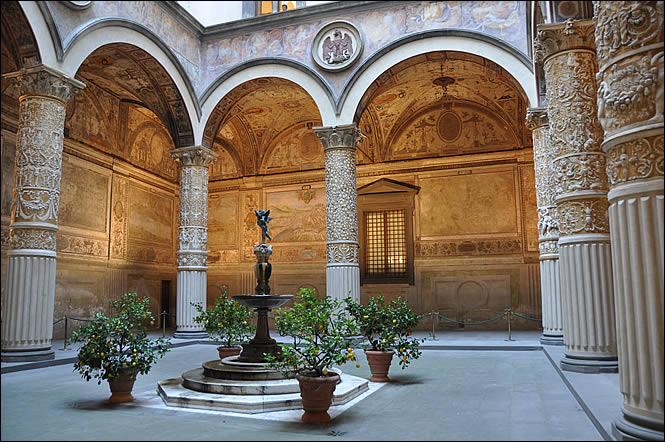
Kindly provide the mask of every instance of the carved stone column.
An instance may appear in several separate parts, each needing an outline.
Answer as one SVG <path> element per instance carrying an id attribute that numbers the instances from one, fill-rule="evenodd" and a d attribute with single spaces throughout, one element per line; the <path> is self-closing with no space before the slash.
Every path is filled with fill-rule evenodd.
<path id="1" fill-rule="evenodd" d="M 597 117 L 596 92 L 597 87 L 595 77 L 597 66 L 593 34 L 594 28 L 591 20 L 567 21 L 563 24 L 538 25 L 537 56 L 543 57 L 547 94 L 550 134 L 554 158 L 551 163 L 554 174 L 554 201 L 557 207 L 559 227 L 560 276 L 564 327 L 565 354 L 560 363 L 562 369 L 583 372 L 614 372 L 618 370 L 609 229 L 607 210 L 607 180 L 605 172 L 605 155 L 600 149 L 603 133 Z"/>
<path id="2" fill-rule="evenodd" d="M 356 144 L 360 136 L 360 131 L 355 124 L 314 128 L 324 147 L 326 176 L 326 221 L 327 243 L 327 266 L 326 279 L 328 296 L 340 300 L 348 296 L 359 303 L 360 295 L 360 286 L 357 205 L 356 174 Z"/>
<path id="3" fill-rule="evenodd" d="M 664 358 L 663 319 L 664 263 L 663 257 L 664 225 L 663 80 L 664 45 L 663 40 L 663 2 L 649 1 L 619 1 L 615 2 L 594 2 L 595 38 L 599 68 L 598 85 L 599 118 L 606 134 L 601 148 L 607 153 L 607 172 L 610 190 L 608 194 L 617 323 L 620 386 L 623 397 L 622 415 L 613 422 L 614 436 L 619 440 L 664 440 L 663 382 Z"/>
<path id="4" fill-rule="evenodd" d="M 561 303 L 559 257 L 558 243 L 559 235 L 556 205 L 554 201 L 554 179 L 551 164 L 553 157 L 553 151 L 550 143 L 549 126 L 547 111 L 543 108 L 532 108 L 527 111 L 527 126 L 532 130 L 538 219 L 542 305 L 542 317 L 543 335 L 539 342 L 548 345 L 564 345 L 563 334 L 563 320 Z"/>
<path id="5" fill-rule="evenodd" d="M 56 276 L 56 235 L 58 220 L 64 126 L 67 101 L 86 85 L 51 68 L 39 65 L 3 76 L 15 81 L 20 91 L 15 174 L 11 216 L 6 285 L 6 299 L 2 306 L 3 311 L 1 357 L 3 362 L 37 361 L 55 358 L 51 348 Z"/>
<path id="6" fill-rule="evenodd" d="M 217 155 L 211 150 L 202 146 L 191 146 L 171 150 L 172 158 L 180 163 L 179 229 L 178 234 L 179 248 L 177 254 L 178 269 L 177 283 L 176 330 L 174 338 L 207 338 L 208 336 L 202 325 L 194 323 L 193 319 L 198 313 L 191 303 L 196 303 L 206 307 L 207 289 L 206 277 L 207 265 L 207 227 L 208 205 L 208 166 L 217 160 Z"/>

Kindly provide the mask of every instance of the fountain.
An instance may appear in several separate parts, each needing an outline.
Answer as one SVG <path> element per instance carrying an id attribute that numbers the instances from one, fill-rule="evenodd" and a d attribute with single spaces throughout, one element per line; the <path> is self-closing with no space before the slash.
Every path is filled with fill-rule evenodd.
<path id="1" fill-rule="evenodd" d="M 257 413 L 302 408 L 300 390 L 294 372 L 284 372 L 270 368 L 266 364 L 265 354 L 277 355 L 282 351 L 275 339 L 270 337 L 268 323 L 268 313 L 274 308 L 280 307 L 293 298 L 293 295 L 272 295 L 269 283 L 272 265 L 268 262 L 272 252 L 272 246 L 265 243 L 266 239 L 271 240 L 267 223 L 271 220 L 270 210 L 255 210 L 258 225 L 261 229 L 261 243 L 252 247 L 258 261 L 254 265 L 254 272 L 257 279 L 255 294 L 233 296 L 234 300 L 255 310 L 257 314 L 257 324 L 255 337 L 247 343 L 243 344 L 240 355 L 203 362 L 202 367 L 186 371 L 181 377 L 164 380 L 158 384 L 157 392 L 166 405 L 179 407 L 198 408 L 247 413 Z M 331 369 L 339 372 L 345 382 L 339 384 L 334 396 L 334 404 L 339 405 L 348 402 L 370 389 L 366 380 L 343 374 L 337 368 Z"/>

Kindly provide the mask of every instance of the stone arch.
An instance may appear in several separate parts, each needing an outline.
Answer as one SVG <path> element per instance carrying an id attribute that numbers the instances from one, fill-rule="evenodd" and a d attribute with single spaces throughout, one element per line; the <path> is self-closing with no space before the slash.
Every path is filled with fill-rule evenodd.
<path id="1" fill-rule="evenodd" d="M 349 78 L 337 105 L 337 111 L 339 124 L 356 122 L 364 109 L 360 109 L 360 103 L 363 96 L 374 81 L 387 70 L 408 58 L 434 51 L 450 51 L 465 52 L 485 58 L 498 65 L 510 73 L 521 87 L 531 106 L 535 105 L 538 101 L 532 69 L 532 64 L 529 58 L 507 43 L 493 37 L 475 32 L 455 29 L 448 29 L 416 33 L 400 39 L 385 47 L 373 55 Z"/>
<path id="2" fill-rule="evenodd" d="M 29 21 L 20 5 L 18 1 L 4 1 L 2 5 L 1 23 L 2 27 L 2 50 L 3 58 L 7 56 L 7 60 L 3 60 L 3 73 L 8 72 L 38 64 L 41 60 L 39 45 Z"/>
<path id="3" fill-rule="evenodd" d="M 201 117 L 200 132 L 195 135 L 196 142 L 205 145 L 206 132 L 210 136 L 211 126 L 216 124 L 212 115 L 220 101 L 231 91 L 242 84 L 252 80 L 269 77 L 281 78 L 296 84 L 302 88 L 313 100 L 318 109 L 323 126 L 333 124 L 335 120 L 335 115 L 331 90 L 328 84 L 317 74 L 309 68 L 299 63 L 285 59 L 271 58 L 253 60 L 237 66 L 213 82 L 202 95 L 201 104 L 202 113 Z"/>
<path id="4" fill-rule="evenodd" d="M 64 45 L 65 53 L 63 61 L 56 66 L 67 75 L 74 76 L 89 56 L 99 49 L 109 45 L 130 45 L 142 50 L 149 55 L 154 67 L 163 70 L 170 80 L 169 93 L 177 95 L 179 99 L 174 101 L 170 113 L 173 119 L 174 131 L 174 140 L 180 140 L 179 147 L 193 144 L 198 122 L 197 118 L 200 114 L 200 109 L 190 79 L 175 56 L 161 39 L 143 25 L 124 19 L 115 18 L 97 20 L 82 25 Z"/>

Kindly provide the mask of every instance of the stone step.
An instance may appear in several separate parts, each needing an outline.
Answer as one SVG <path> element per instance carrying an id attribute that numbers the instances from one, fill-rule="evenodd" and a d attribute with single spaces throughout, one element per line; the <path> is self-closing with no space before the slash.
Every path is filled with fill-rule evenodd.
<path id="1" fill-rule="evenodd" d="M 182 374 L 183 386 L 196 391 L 210 393 L 232 395 L 265 395 L 299 393 L 299 385 L 297 379 L 275 379 L 259 380 L 223 379 L 206 376 L 203 368 L 199 368 L 190 370 Z"/>

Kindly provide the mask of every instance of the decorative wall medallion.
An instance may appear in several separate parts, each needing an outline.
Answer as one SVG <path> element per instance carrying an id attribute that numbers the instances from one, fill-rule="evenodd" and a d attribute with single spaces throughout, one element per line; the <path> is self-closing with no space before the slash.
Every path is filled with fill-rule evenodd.
<path id="1" fill-rule="evenodd" d="M 322 68 L 331 71 L 338 71 L 346 69 L 358 59 L 363 47 L 361 37 L 359 32 L 355 26 L 349 22 L 340 20 L 332 22 L 324 26 L 317 34 L 314 39 L 312 47 L 312 56 L 316 63 Z"/>
<path id="2" fill-rule="evenodd" d="M 437 126 L 438 133 L 441 139 L 446 142 L 453 142 L 460 136 L 462 127 L 462 121 L 456 113 L 452 112 L 443 112 L 437 121 Z"/>

